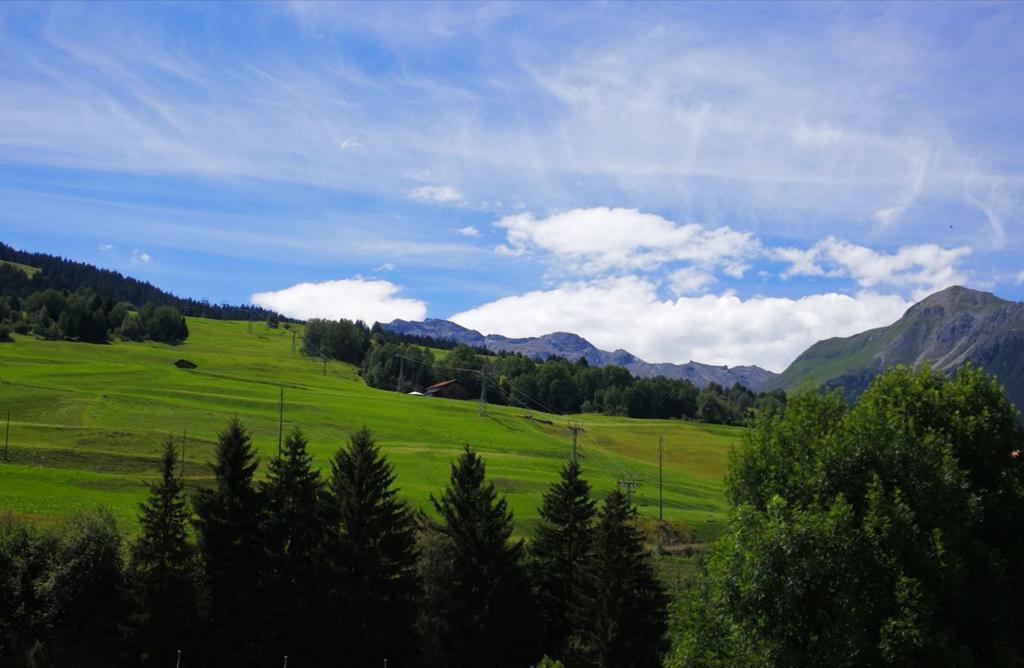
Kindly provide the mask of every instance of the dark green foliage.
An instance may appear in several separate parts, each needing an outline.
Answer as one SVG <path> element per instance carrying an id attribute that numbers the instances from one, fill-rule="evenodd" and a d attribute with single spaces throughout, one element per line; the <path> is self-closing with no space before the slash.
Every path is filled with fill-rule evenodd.
<path id="1" fill-rule="evenodd" d="M 318 580 L 316 553 L 322 531 L 320 508 L 322 485 L 318 471 L 314 470 L 312 458 L 307 451 L 308 442 L 301 430 L 296 427 L 285 439 L 283 451 L 270 462 L 267 480 L 263 487 L 266 507 L 262 529 L 263 549 L 260 583 L 264 608 L 267 614 L 266 643 L 272 656 L 288 655 L 297 664 L 312 661 L 312 649 L 317 643 L 315 607 L 318 602 L 317 589 L 323 585 Z"/>
<path id="2" fill-rule="evenodd" d="M 139 325 L 149 338 L 153 340 L 168 343 L 175 343 L 185 340 L 188 336 L 188 329 L 184 319 L 175 307 L 166 305 L 156 307 L 151 302 L 147 302 L 139 311 L 138 316 Z"/>
<path id="3" fill-rule="evenodd" d="M 336 321 L 320 319 L 312 319 L 306 322 L 301 350 L 305 355 L 333 359 L 360 365 L 369 346 L 369 329 L 360 321 L 353 322 L 343 319 Z"/>
<path id="4" fill-rule="evenodd" d="M 504 499 L 499 499 L 493 483 L 485 481 L 484 462 L 468 446 L 452 467 L 450 483 L 440 500 L 430 497 L 443 522 L 438 529 L 444 537 L 439 547 L 443 558 L 437 559 L 426 586 L 427 595 L 424 605 L 424 629 L 436 642 L 434 664 L 457 666 L 523 666 L 536 657 L 532 627 L 536 618 L 522 561 L 524 547 L 521 541 L 511 542 L 513 519 Z"/>
<path id="5" fill-rule="evenodd" d="M 592 551 L 584 566 L 584 575 L 573 598 L 572 613 L 574 632 L 570 641 L 577 658 L 573 665 L 597 666 L 604 668 L 660 666 L 664 642 L 667 598 L 656 577 L 649 557 L 644 549 L 642 534 L 635 525 L 636 511 L 624 494 L 616 490 L 608 495 L 598 515 Z"/>
<path id="6" fill-rule="evenodd" d="M 582 584 L 583 566 L 589 554 L 593 540 L 593 521 L 596 503 L 590 498 L 590 485 L 580 477 L 578 464 L 568 462 L 562 469 L 561 478 L 545 493 L 540 511 L 541 521 L 530 549 L 530 570 L 537 593 L 537 600 L 543 631 L 542 650 L 549 655 L 558 658 L 566 658 L 566 642 L 572 629 L 569 613 L 570 602 Z"/>
<path id="7" fill-rule="evenodd" d="M 122 538 L 114 518 L 106 509 L 74 517 L 59 532 L 48 557 L 46 570 L 35 584 L 40 607 L 39 627 L 44 631 L 37 657 L 43 665 L 108 667 L 119 654 L 122 633 L 121 624 L 127 610 L 122 553 Z"/>
<path id="8" fill-rule="evenodd" d="M 187 527 L 190 515 L 184 495 L 183 481 L 177 477 L 177 457 L 173 438 L 168 438 L 165 444 L 160 470 L 160 483 L 150 485 L 150 496 L 140 507 L 140 536 L 132 547 L 128 572 L 136 607 L 136 618 L 133 623 L 135 634 L 134 642 L 140 662 L 151 665 L 166 665 L 175 655 L 176 649 L 184 649 L 187 656 L 191 656 L 198 622 L 199 593 L 198 586 L 199 566 L 195 549 L 189 542 Z"/>
<path id="9" fill-rule="evenodd" d="M 734 508 L 727 533 L 710 558 L 706 583 L 679 613 L 675 660 L 680 665 L 949 665 L 1019 666 L 1024 653 L 1020 603 L 1024 598 L 1024 582 L 1018 565 L 1024 557 L 1024 466 L 1016 453 L 1024 444 L 1015 410 L 1007 403 L 998 384 L 974 368 L 963 367 L 952 381 L 925 368 L 915 372 L 899 367 L 879 377 L 849 411 L 839 395 L 807 395 L 789 403 L 784 414 L 762 418 L 734 458 L 727 489 Z"/>
<path id="10" fill-rule="evenodd" d="M 327 662 L 336 665 L 382 665 L 386 658 L 393 667 L 416 663 L 415 621 L 420 587 L 416 571 L 417 552 L 413 516 L 406 504 L 398 500 L 393 470 L 364 426 L 351 437 L 349 447 L 338 451 L 333 459 L 324 506 L 323 566 L 328 570 L 323 586 L 327 589 L 328 629 Z"/>
<path id="11" fill-rule="evenodd" d="M 434 372 L 434 355 L 429 349 L 401 343 L 393 343 L 377 340 L 368 351 L 362 362 L 362 375 L 366 383 L 372 387 L 407 392 L 414 390 L 421 390 L 437 382 Z M 401 387 L 398 386 L 401 376 Z"/>
<path id="12" fill-rule="evenodd" d="M 142 327 L 137 316 L 132 313 L 126 313 L 119 328 L 118 333 L 121 339 L 129 341 L 142 341 L 145 337 L 145 332 Z"/>
<path id="13" fill-rule="evenodd" d="M 210 599 L 212 622 L 211 632 L 215 637 L 213 662 L 223 664 L 255 663 L 258 655 L 259 603 L 258 578 L 262 544 L 260 538 L 261 501 L 253 482 L 253 475 L 258 465 L 248 432 L 235 417 L 219 436 L 214 463 L 215 489 L 201 489 L 194 500 L 199 550 L 205 566 L 205 578 Z"/>
<path id="14" fill-rule="evenodd" d="M 19 666 L 28 664 L 33 649 L 38 642 L 45 639 L 44 614 L 43 602 L 40 598 L 37 586 L 45 576 L 51 559 L 56 550 L 56 536 L 41 532 L 35 527 L 7 516 L 0 518 L 0 665 Z"/>
<path id="15" fill-rule="evenodd" d="M 249 306 L 212 305 L 207 302 L 177 297 L 161 290 L 148 283 L 108 270 L 46 254 L 18 251 L 0 242 L 0 259 L 40 268 L 30 279 L 22 270 L 6 264 L 0 264 L 0 294 L 24 298 L 41 291 L 52 290 L 58 294 L 85 288 L 105 298 L 104 312 L 108 314 L 117 302 L 125 302 L 138 306 L 148 302 L 176 307 L 184 316 L 231 320 L 263 320 L 277 315 L 261 307 Z M 121 324 L 123 313 L 119 319 L 109 322 L 108 329 Z M 50 308 L 50 318 L 59 319 L 60 312 Z M 25 308 L 30 312 L 38 309 L 37 305 L 35 309 Z"/>

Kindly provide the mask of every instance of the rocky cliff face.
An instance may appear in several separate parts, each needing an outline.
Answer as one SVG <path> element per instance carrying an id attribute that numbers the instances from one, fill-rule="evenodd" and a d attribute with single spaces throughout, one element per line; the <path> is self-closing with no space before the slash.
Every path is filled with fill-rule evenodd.
<path id="1" fill-rule="evenodd" d="M 505 351 L 523 354 L 535 359 L 545 359 L 552 356 L 561 356 L 573 361 L 583 358 L 590 364 L 596 366 L 613 365 L 622 366 L 638 377 L 663 376 L 676 379 L 685 379 L 702 388 L 713 382 L 729 387 L 738 382 L 753 390 L 759 390 L 776 374 L 756 366 L 733 367 L 708 365 L 692 361 L 686 364 L 649 363 L 622 349 L 611 352 L 601 350 L 582 337 L 569 332 L 556 332 L 538 337 L 512 338 L 499 335 L 486 335 L 445 320 L 429 319 L 421 322 L 397 320 L 382 326 L 387 330 L 414 335 L 454 341 L 498 352 Z"/>
<path id="2" fill-rule="evenodd" d="M 939 370 L 951 373 L 960 365 L 970 361 L 996 375 L 1018 407 L 1024 406 L 1024 304 L 1003 300 L 990 293 L 954 286 L 931 295 L 908 309 L 901 319 L 887 327 L 867 331 L 851 337 L 819 341 L 802 354 L 781 374 L 767 383 L 768 388 L 796 389 L 821 386 L 842 388 L 848 397 L 853 398 L 865 389 L 875 375 L 886 367 L 897 364 L 919 365 L 927 361 Z"/>

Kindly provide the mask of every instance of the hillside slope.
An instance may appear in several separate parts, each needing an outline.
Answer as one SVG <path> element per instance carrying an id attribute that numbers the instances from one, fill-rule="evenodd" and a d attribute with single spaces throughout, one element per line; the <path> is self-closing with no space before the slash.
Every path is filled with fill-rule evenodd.
<path id="1" fill-rule="evenodd" d="M 355 429 L 365 424 L 372 430 L 395 467 L 402 496 L 418 507 L 429 509 L 429 494 L 437 494 L 447 483 L 450 464 L 466 443 L 480 450 L 488 466 L 488 474 L 508 498 L 522 533 L 531 531 L 544 490 L 555 479 L 572 446 L 564 418 L 502 406 L 489 406 L 485 416 L 478 415 L 477 403 L 409 396 L 367 387 L 351 365 L 330 363 L 325 376 L 320 362 L 292 352 L 292 331 L 257 325 L 249 335 L 248 323 L 189 318 L 190 339 L 177 347 L 149 342 L 96 345 L 15 336 L 13 343 L 0 343 L 0 410 L 11 409 L 10 463 L 0 460 L 0 510 L 40 518 L 64 515 L 78 508 L 108 504 L 128 527 L 134 526 L 137 505 L 146 493 L 142 482 L 155 476 L 162 443 L 169 435 L 179 440 L 186 431 L 185 474 L 189 486 L 210 484 L 209 462 L 218 430 L 235 414 L 250 428 L 264 465 L 277 449 L 279 391 L 284 386 L 285 428 L 300 425 L 309 437 L 316 464 L 325 469 L 330 457 Z M 646 483 L 635 495 L 643 515 L 657 516 L 657 446 L 659 434 L 665 437 L 665 517 L 692 523 L 703 534 L 720 525 L 727 509 L 722 487 L 728 451 L 742 439 L 742 429 L 669 420 L 643 420 L 585 414 L 581 444 L 583 469 L 599 494 L 612 488 L 618 475 L 629 474 Z M 198 364 L 194 371 L 174 368 L 179 357 Z"/>
<path id="2" fill-rule="evenodd" d="M 579 335 L 565 332 L 556 332 L 537 337 L 511 338 L 500 335 L 486 335 L 443 319 L 428 319 L 424 321 L 395 320 L 382 326 L 387 330 L 399 333 L 448 340 L 493 351 L 518 353 L 537 359 L 558 356 L 574 361 L 583 358 L 593 366 L 615 365 L 626 367 L 633 375 L 641 378 L 659 376 L 675 379 L 686 379 L 701 389 L 713 382 L 728 388 L 737 382 L 754 391 L 760 391 L 776 374 L 756 366 L 738 366 L 734 367 L 709 365 L 691 361 L 685 364 L 661 363 L 649 363 L 622 349 L 611 352 L 601 350 Z"/>
<path id="3" fill-rule="evenodd" d="M 766 385 L 768 389 L 782 388 L 789 390 L 822 387 L 841 387 L 848 397 L 852 398 L 860 394 L 880 370 L 896 364 L 918 365 L 927 361 L 941 371 L 950 372 L 966 362 L 971 362 L 996 375 L 1006 389 L 1008 397 L 1019 407 L 1024 406 L 1024 304 L 1003 300 L 990 293 L 954 286 L 931 295 L 909 308 L 901 319 L 889 326 L 871 330 L 846 338 L 833 338 L 818 342 L 803 353 L 781 374 Z"/>

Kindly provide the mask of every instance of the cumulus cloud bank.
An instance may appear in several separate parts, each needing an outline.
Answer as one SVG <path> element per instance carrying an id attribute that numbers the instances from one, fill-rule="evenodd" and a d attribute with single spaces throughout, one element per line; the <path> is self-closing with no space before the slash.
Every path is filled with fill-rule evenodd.
<path id="1" fill-rule="evenodd" d="M 819 294 L 794 299 L 761 297 L 742 299 L 731 293 L 663 299 L 658 296 L 656 284 L 644 278 L 626 276 L 562 284 L 556 288 L 503 298 L 451 316 L 454 322 L 487 333 L 500 333 L 512 337 L 535 336 L 558 330 L 576 332 L 604 350 L 624 347 L 648 361 L 667 361 L 681 363 L 691 360 L 715 364 L 756 364 L 780 372 L 805 348 L 824 337 L 852 335 L 869 328 L 887 325 L 898 319 L 911 304 L 899 296 L 863 291 L 854 296 L 833 293 Z"/>
<path id="2" fill-rule="evenodd" d="M 497 247 L 498 252 L 516 257 L 533 250 L 553 254 L 567 269 L 580 273 L 591 274 L 609 270 L 639 270 L 652 269 L 670 261 L 685 261 L 710 267 L 721 266 L 730 274 L 740 276 L 746 269 L 745 260 L 758 252 L 759 244 L 751 233 L 735 231 L 728 227 L 708 228 L 698 224 L 679 224 L 655 214 L 641 212 L 635 209 L 598 207 L 570 210 L 539 219 L 528 213 L 510 215 L 495 224 L 506 231 L 507 243 Z"/>
<path id="3" fill-rule="evenodd" d="M 380 280 L 370 280 L 357 277 L 348 279 L 333 280 L 316 283 L 301 283 L 282 290 L 256 293 L 251 296 L 252 303 L 278 312 L 286 316 L 301 319 L 319 318 L 361 320 L 367 323 L 388 322 L 396 318 L 418 320 L 425 318 L 427 312 L 426 303 L 416 299 L 397 297 L 400 287 L 388 281 Z"/>

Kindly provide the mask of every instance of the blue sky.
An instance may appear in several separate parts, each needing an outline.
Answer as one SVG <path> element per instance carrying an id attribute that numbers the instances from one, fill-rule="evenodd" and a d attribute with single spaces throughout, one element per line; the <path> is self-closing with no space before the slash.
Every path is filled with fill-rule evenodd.
<path id="1" fill-rule="evenodd" d="M 0 13 L 0 239 L 19 248 L 55 253 L 119 270 L 183 295 L 237 303 L 253 300 L 300 317 L 449 318 L 484 331 L 522 337 L 557 330 L 577 331 L 605 349 L 623 347 L 651 361 L 757 364 L 779 371 L 812 341 L 890 323 L 913 301 L 953 282 L 1016 299 L 1024 299 L 1024 94 L 1024 7 L 1017 4 L 739 4 L 427 4 L 3 4 Z"/>

